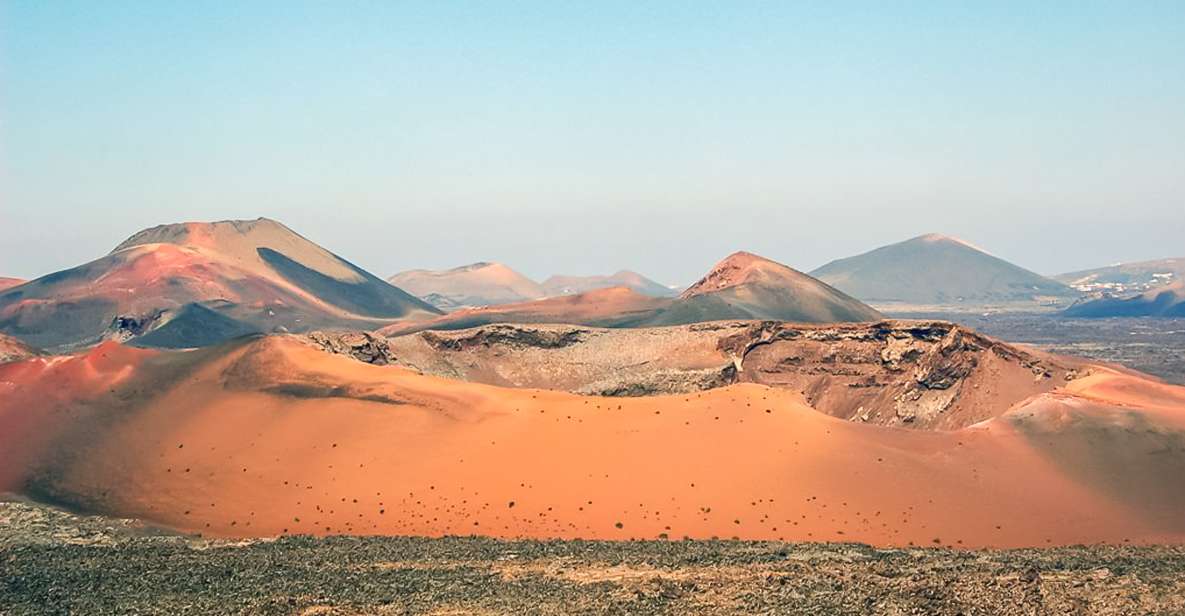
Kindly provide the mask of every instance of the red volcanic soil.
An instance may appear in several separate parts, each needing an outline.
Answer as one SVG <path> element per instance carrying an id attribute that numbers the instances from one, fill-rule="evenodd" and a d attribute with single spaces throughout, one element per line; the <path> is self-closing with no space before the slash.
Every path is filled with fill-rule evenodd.
<path id="1" fill-rule="evenodd" d="M 16 278 L 0 277 L 0 290 L 7 289 L 28 282 L 25 280 Z"/>
<path id="2" fill-rule="evenodd" d="M 156 354 L 107 341 L 81 354 L 70 356 L 41 357 L 0 364 L 0 437 L 0 451 L 4 452 L 4 464 L 0 466 L 0 486 L 12 488 L 28 477 L 29 471 L 48 459 L 71 456 L 71 452 L 55 451 L 57 437 L 65 432 L 78 429 L 78 419 L 90 414 L 75 407 L 80 400 L 92 400 L 113 392 L 115 387 L 132 377 L 143 360 Z"/>
<path id="3" fill-rule="evenodd" d="M 785 270 L 791 269 L 752 253 L 740 251 L 729 256 L 715 265 L 712 270 L 702 278 L 682 292 L 680 299 L 686 299 L 768 279 L 776 279 L 786 274 Z"/>
<path id="4" fill-rule="evenodd" d="M 1102 368 L 1062 389 L 1032 397 L 994 419 L 950 432 L 904 430 L 838 420 L 809 408 L 797 393 L 742 383 L 695 394 L 638 398 L 607 398 L 452 381 L 324 353 L 292 337 L 275 335 L 196 351 L 153 353 L 106 344 L 84 355 L 0 365 L 0 449 L 7 451 L 0 487 L 102 513 L 139 517 L 184 530 L 226 536 L 335 533 L 593 538 L 713 537 L 864 542 L 878 545 L 1031 546 L 1104 542 L 1181 543 L 1185 534 L 1185 390 Z"/>
<path id="5" fill-rule="evenodd" d="M 379 330 L 382 335 L 394 336 L 432 329 L 448 330 L 466 328 L 493 323 L 570 323 L 610 327 L 631 325 L 651 318 L 660 311 L 670 305 L 672 300 L 647 296 L 623 287 L 592 290 L 581 294 L 556 297 L 540 300 L 460 310 L 429 320 L 396 323 Z"/>

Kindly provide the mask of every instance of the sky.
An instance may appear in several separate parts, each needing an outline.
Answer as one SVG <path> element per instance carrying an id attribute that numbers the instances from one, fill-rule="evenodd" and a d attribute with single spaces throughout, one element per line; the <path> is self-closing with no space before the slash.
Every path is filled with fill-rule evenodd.
<path id="1" fill-rule="evenodd" d="M 1126 261 L 1185 255 L 1185 2 L 787 2 L 91 2 L 4 0 L 0 2 L 0 276 L 33 277 L 96 259 L 138 229 L 169 222 L 271 217 L 383 278 L 403 269 L 452 267 L 476 261 L 501 261 L 530 276 L 606 273 L 627 267 L 669 284 L 688 284 L 731 251 L 747 249 L 806 271 L 833 260 L 931 231 L 957 236 L 1030 269 L 1049 274 Z"/>

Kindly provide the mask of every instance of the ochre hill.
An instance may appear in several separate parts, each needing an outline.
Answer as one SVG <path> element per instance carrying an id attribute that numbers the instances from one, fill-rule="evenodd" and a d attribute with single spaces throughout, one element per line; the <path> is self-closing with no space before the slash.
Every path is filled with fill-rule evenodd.
<path id="1" fill-rule="evenodd" d="M 196 351 L 150 351 L 106 343 L 69 358 L 36 358 L 0 365 L 0 450 L 6 451 L 0 488 L 89 511 L 144 519 L 188 532 L 249 537 L 295 534 L 485 535 L 503 537 L 624 539 L 670 537 L 854 541 L 877 545 L 1034 546 L 1098 543 L 1183 543 L 1185 530 L 1185 389 L 1102 366 L 1049 392 L 1034 395 L 993 418 L 953 431 L 905 430 L 836 419 L 814 410 L 797 392 L 747 382 L 689 394 L 630 398 L 583 396 L 557 391 L 505 388 L 428 376 L 397 366 L 376 366 L 323 351 L 291 335 L 240 340 Z"/>

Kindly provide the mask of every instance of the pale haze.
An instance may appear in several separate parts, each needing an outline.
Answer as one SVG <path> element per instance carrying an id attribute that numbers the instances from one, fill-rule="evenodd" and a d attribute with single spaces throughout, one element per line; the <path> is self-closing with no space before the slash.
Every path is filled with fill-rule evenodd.
<path id="1" fill-rule="evenodd" d="M 0 5 L 0 276 L 34 277 L 90 261 L 144 227 L 176 221 L 272 217 L 383 278 L 403 269 L 451 267 L 479 260 L 501 261 L 535 278 L 634 269 L 667 284 L 687 284 L 726 254 L 743 248 L 807 271 L 828 261 L 932 231 L 958 236 L 1030 269 L 1049 274 L 1127 261 L 1185 255 L 1185 3 L 911 3 L 889 10 L 881 2 L 789 7 L 780 3 L 286 3 L 53 3 L 13 1 Z"/>

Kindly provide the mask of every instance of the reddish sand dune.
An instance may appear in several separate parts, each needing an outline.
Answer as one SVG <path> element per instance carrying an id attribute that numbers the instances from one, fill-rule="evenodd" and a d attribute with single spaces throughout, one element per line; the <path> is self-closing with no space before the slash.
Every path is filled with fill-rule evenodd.
<path id="1" fill-rule="evenodd" d="M 0 364 L 0 449 L 3 453 L 3 462 L 0 466 L 0 489 L 10 489 L 27 479 L 48 460 L 59 461 L 74 458 L 75 452 L 56 449 L 61 435 L 80 428 L 79 419 L 86 420 L 93 416 L 93 410 L 78 402 L 98 399 L 114 392 L 116 386 L 132 378 L 143 359 L 153 356 L 156 352 L 136 349 L 109 342 L 97 346 L 86 353 L 68 357 L 42 357 L 9 363 Z"/>
<path id="2" fill-rule="evenodd" d="M 7 451 L 0 486 L 90 510 L 140 517 L 189 531 L 225 535 L 261 536 L 288 533 L 480 534 L 502 537 L 726 537 L 856 541 L 885 545 L 1015 546 L 1104 542 L 1185 542 L 1185 390 L 1124 375 L 1101 375 L 1074 384 L 1075 390 L 1042 394 L 996 419 L 954 432 L 921 432 L 844 422 L 811 410 L 797 394 L 746 383 L 696 394 L 645 398 L 603 398 L 457 382 L 326 354 L 290 337 L 270 337 L 206 350 L 152 354 L 107 344 L 79 357 L 29 360 L 0 366 L 0 450 Z"/>

